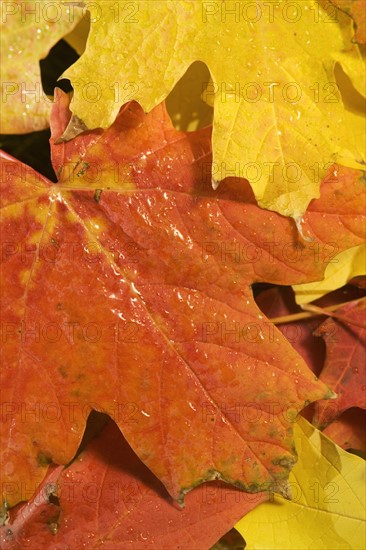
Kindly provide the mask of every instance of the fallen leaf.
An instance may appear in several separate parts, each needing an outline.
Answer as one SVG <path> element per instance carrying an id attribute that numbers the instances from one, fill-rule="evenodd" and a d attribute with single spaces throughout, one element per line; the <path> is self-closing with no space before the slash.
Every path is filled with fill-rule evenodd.
<path id="1" fill-rule="evenodd" d="M 365 274 L 366 256 L 366 248 L 365 244 L 354 247 L 337 254 L 339 250 L 339 244 L 334 240 L 328 243 L 329 256 L 328 258 L 329 262 L 325 271 L 324 278 L 319 281 L 297 285 L 293 285 L 297 304 L 306 304 L 312 302 L 333 291 L 344 286 L 353 278 Z"/>
<path id="2" fill-rule="evenodd" d="M 33 490 L 27 492 L 24 486 L 23 500 L 30 498 L 27 502 L 20 504 L 11 510 L 6 525 L 0 527 L 0 541 L 2 550 L 18 550 L 30 547 L 30 543 L 37 545 L 32 547 L 38 550 L 52 547 L 53 536 L 57 529 L 58 522 L 60 517 L 60 511 L 59 500 L 57 496 L 57 490 L 59 478 L 63 469 L 63 466 L 50 466 L 48 470 L 47 475 L 33 495 Z"/>
<path id="3" fill-rule="evenodd" d="M 330 232 L 345 248 L 361 243 L 364 216 L 359 198 L 364 190 L 356 170 L 338 170 L 338 179 L 323 186 L 322 198 L 315 204 L 326 216 L 318 228 L 316 207 L 304 216 L 303 230 L 315 229 L 320 251 L 314 258 L 313 243 L 301 242 L 293 221 L 259 208 L 248 185 L 235 178 L 215 193 L 204 169 L 210 158 L 210 128 L 187 134 L 175 131 L 162 104 L 146 117 L 137 103 L 126 106 L 110 129 L 86 133 L 69 142 L 54 145 L 70 119 L 67 96 L 60 92 L 56 96 L 52 125 L 52 152 L 59 183 L 52 184 L 24 165 L 4 155 L 2 203 L 3 275 L 3 354 L 5 367 L 2 372 L 4 495 L 12 505 L 20 498 L 19 480 L 31 484 L 44 475 L 47 463 L 68 464 L 77 450 L 91 408 L 111 415 L 136 453 L 163 483 L 173 497 L 182 500 L 185 493 L 203 481 L 218 478 L 253 492 L 269 482 L 286 495 L 287 475 L 295 460 L 292 436 L 292 417 L 309 402 L 332 395 L 324 384 L 318 381 L 281 333 L 262 315 L 253 298 L 250 283 L 264 281 L 286 284 L 320 278 L 325 266 L 323 251 Z"/>
<path id="4" fill-rule="evenodd" d="M 324 348 L 324 342 L 320 337 L 313 334 L 314 330 L 318 327 L 321 321 L 320 317 L 316 317 L 294 322 L 290 322 L 278 324 L 277 327 L 306 362 L 309 368 L 318 376 L 322 369 L 324 362 L 325 355 Z M 275 318 L 286 317 L 290 315 L 302 311 L 295 302 L 293 293 L 291 287 L 283 287 L 279 286 L 261 292 L 256 298 L 256 303 L 269 319 Z"/>
<path id="5" fill-rule="evenodd" d="M 366 386 L 365 382 L 366 356 L 365 348 L 366 322 L 365 312 L 366 299 L 351 303 L 336 311 L 343 319 L 329 318 L 317 329 L 317 333 L 324 338 L 327 348 L 325 365 L 319 377 L 335 391 L 338 395 L 337 399 L 333 400 L 331 407 L 323 401 L 318 402 L 315 406 L 314 424 L 319 427 L 324 428 L 344 411 L 352 407 L 359 407 L 366 410 Z"/>
<path id="6" fill-rule="evenodd" d="M 356 30 L 355 37 L 356 41 L 362 44 L 366 44 L 366 5 L 365 0 L 354 0 L 352 7 L 352 16 L 356 24 Z"/>
<path id="7" fill-rule="evenodd" d="M 292 491 L 292 502 L 286 501 L 277 494 L 272 502 L 262 504 L 248 514 L 235 526 L 247 542 L 246 550 L 269 548 L 273 550 L 288 548 L 299 550 L 325 550 L 364 549 L 366 545 L 364 522 L 365 514 L 365 472 L 364 461 L 358 457 L 344 451 L 301 417 L 294 427 L 294 432 L 299 459 L 290 475 L 290 484 Z"/>
<path id="8" fill-rule="evenodd" d="M 355 36 L 355 40 L 363 45 L 366 41 L 366 0 L 330 0 L 331 3 L 337 6 L 340 10 L 344 11 L 352 17 L 355 23 L 356 29 Z"/>
<path id="9" fill-rule="evenodd" d="M 324 340 L 316 330 L 323 321 L 324 316 L 318 315 L 296 321 L 290 322 L 290 318 L 302 311 L 294 301 L 294 297 L 291 287 L 280 287 L 271 288 L 260 292 L 256 298 L 256 302 L 266 316 L 275 322 L 282 333 L 303 358 L 314 373 L 319 377 L 324 365 L 326 349 Z M 347 411 L 323 430 L 325 434 L 343 448 L 347 449 L 351 448 L 363 450 L 366 441 L 362 410 L 354 408 Z M 335 305 L 362 298 L 364 294 L 363 291 L 351 285 L 341 288 L 322 297 L 316 304 L 326 310 Z M 316 404 L 312 403 L 301 412 L 304 417 L 311 421 L 314 416 L 314 408 Z M 279 321 L 287 318 L 287 322 Z"/>
<path id="10" fill-rule="evenodd" d="M 238 531 L 233 528 L 218 541 L 215 545 L 210 548 L 210 550 L 244 550 L 246 545 L 245 541 Z"/>
<path id="11" fill-rule="evenodd" d="M 266 2 L 206 2 L 202 0 L 170 1 L 111 2 L 100 0 L 91 5 L 91 30 L 84 55 L 62 75 L 71 80 L 75 92 L 71 110 L 90 128 L 109 127 L 118 114 L 120 106 L 130 100 L 137 100 L 147 112 L 164 100 L 191 64 L 198 60 L 207 65 L 213 79 L 202 83 L 204 99 L 212 98 L 214 106 L 212 178 L 214 187 L 229 174 L 248 179 L 261 206 L 300 220 L 312 198 L 319 197 L 319 184 L 338 153 L 356 163 L 360 160 L 334 76 L 334 66 L 339 62 L 360 93 L 364 93 L 363 62 L 357 45 L 352 42 L 352 19 L 332 7 L 336 17 L 326 7 L 314 0 Z"/>
<path id="12" fill-rule="evenodd" d="M 333 440 L 341 447 L 345 449 L 354 449 L 366 453 L 366 414 L 365 410 L 358 408 L 351 408 L 342 413 L 338 418 L 329 424 L 323 431 L 326 436 Z"/>
<path id="13" fill-rule="evenodd" d="M 39 60 L 45 58 L 52 47 L 82 19 L 83 10 L 74 3 L 57 0 L 46 3 L 30 1 L 17 0 L 10 2 L 1 2 L 1 22 L 0 26 L 2 59 L 1 90 L 2 113 L 1 120 L 1 134 L 21 134 L 44 129 L 49 126 L 49 118 L 52 106 L 52 100 L 45 95 L 42 88 Z"/>
<path id="14" fill-rule="evenodd" d="M 182 548 L 196 549 L 209 548 L 244 514 L 268 498 L 268 493 L 249 494 L 219 482 L 211 482 L 194 489 L 186 498 L 186 507 L 182 510 L 174 506 L 163 486 L 136 456 L 113 422 L 109 421 L 99 436 L 93 440 L 71 465 L 64 469 L 60 467 L 50 469 L 41 487 L 33 499 L 11 511 L 9 524 L 1 530 L 3 550 L 15 550 L 22 548 L 64 550 L 69 547 L 73 550 L 89 549 L 102 547 L 107 550 L 121 548 L 125 550 L 150 549 L 168 550 Z M 55 495 L 50 503 L 50 492 Z"/>
<path id="15" fill-rule="evenodd" d="M 358 287 L 356 288 L 366 289 L 366 276 L 361 276 L 351 279 L 350 284 L 351 285 Z"/>

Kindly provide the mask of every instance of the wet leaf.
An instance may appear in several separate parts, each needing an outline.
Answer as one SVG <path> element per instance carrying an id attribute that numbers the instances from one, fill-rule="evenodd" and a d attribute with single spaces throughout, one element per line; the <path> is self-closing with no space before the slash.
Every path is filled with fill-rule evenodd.
<path id="1" fill-rule="evenodd" d="M 337 313 L 342 319 L 329 318 L 317 329 L 317 333 L 323 337 L 326 343 L 327 349 L 326 363 L 319 377 L 337 393 L 337 399 L 333 400 L 331 406 L 322 401 L 315 405 L 315 415 L 313 420 L 316 425 L 323 428 L 346 410 L 352 407 L 366 408 L 366 389 L 365 378 L 366 356 L 365 348 L 366 320 L 365 316 L 366 298 L 340 308 Z"/>
<path id="2" fill-rule="evenodd" d="M 280 323 L 277 327 L 306 362 L 310 369 L 318 376 L 322 369 L 324 361 L 324 342 L 320 337 L 313 334 L 314 330 L 318 327 L 321 322 L 321 318 L 315 317 L 292 322 Z M 294 293 L 290 287 L 282 287 L 281 286 L 271 288 L 260 293 L 255 300 L 257 304 L 267 317 L 276 319 L 300 312 L 301 310 L 294 300 Z"/>
<path id="3" fill-rule="evenodd" d="M 1 49 L 2 53 L 1 94 L 2 109 L 1 124 L 1 134 L 21 134 L 46 129 L 49 125 L 49 118 L 52 106 L 52 100 L 45 95 L 42 88 L 39 60 L 45 58 L 51 48 L 66 34 L 71 31 L 81 18 L 83 11 L 74 3 L 67 3 L 61 0 L 56 0 L 50 3 L 18 0 L 10 2 L 1 2 Z"/>
<path id="4" fill-rule="evenodd" d="M 329 263 L 325 271 L 325 275 L 323 279 L 319 281 L 303 284 L 293 286 L 297 304 L 306 304 L 320 298 L 324 295 L 344 286 L 353 278 L 359 276 L 364 275 L 366 262 L 366 248 L 364 244 L 347 250 L 337 254 L 340 245 L 334 240 L 328 244 L 329 256 Z"/>
<path id="5" fill-rule="evenodd" d="M 243 515 L 266 499 L 269 493 L 248 494 L 219 482 L 212 482 L 194 489 L 186 498 L 186 507 L 182 510 L 174 506 L 163 486 L 135 455 L 114 423 L 110 421 L 99 436 L 93 440 L 74 462 L 64 470 L 60 467 L 50 469 L 41 488 L 30 502 L 18 506 L 16 510 L 12 510 L 9 524 L 0 531 L 3 550 L 15 550 L 28 547 L 40 550 L 63 550 L 68 547 L 74 550 L 103 547 L 107 550 L 122 548 L 127 550 L 146 549 L 168 550 L 182 548 L 197 549 L 208 548 L 218 539 Z M 49 496 L 50 490 L 56 490 L 57 496 L 50 501 Z"/>
<path id="6" fill-rule="evenodd" d="M 177 500 L 202 481 L 218 478 L 253 492 L 266 485 L 286 495 L 287 476 L 296 459 L 292 437 L 292 417 L 309 402 L 333 395 L 322 382 L 318 381 L 286 339 L 268 321 L 255 304 L 250 285 L 262 281 L 286 285 L 320 278 L 326 264 L 326 243 L 330 232 L 346 248 L 362 243 L 363 208 L 358 196 L 364 191 L 357 170 L 338 169 L 338 178 L 323 186 L 323 194 L 303 220 L 303 232 L 316 235 L 320 255 L 314 256 L 313 244 L 300 238 L 293 221 L 259 208 L 248 185 L 234 178 L 216 192 L 210 186 L 210 128 L 187 134 L 175 131 L 162 104 L 146 116 L 136 103 L 126 106 L 110 129 L 85 133 L 69 142 L 54 145 L 71 118 L 66 94 L 57 93 L 52 124 L 53 160 L 60 181 L 54 185 L 17 161 L 3 154 L 2 227 L 3 248 L 2 285 L 7 289 L 3 306 L 3 354 L 5 367 L 2 371 L 4 495 L 12 505 L 21 497 L 19 481 L 36 485 L 44 475 L 47 462 L 68 463 L 77 451 L 90 409 L 107 413 L 115 420 L 132 448 Z M 318 225 L 318 209 L 329 216 Z"/>
<path id="7" fill-rule="evenodd" d="M 164 100 L 191 64 L 198 60 L 206 64 L 212 79 L 202 82 L 203 98 L 214 105 L 212 178 L 214 187 L 229 174 L 249 179 L 259 205 L 300 220 L 311 199 L 319 196 L 319 185 L 330 163 L 337 159 L 337 155 L 350 159 L 356 167 L 361 167 L 359 155 L 334 76 L 335 64 L 340 63 L 360 93 L 364 93 L 362 58 L 357 45 L 352 42 L 352 19 L 332 6 L 334 15 L 318 1 L 304 0 L 300 4 L 281 0 L 274 2 L 238 3 L 191 1 L 120 2 L 100 0 L 91 7 L 91 30 L 84 55 L 63 75 L 71 80 L 75 93 L 71 109 L 89 128 L 108 127 L 114 120 L 121 105 L 130 100 L 137 100 L 147 112 Z M 237 13 L 227 14 L 230 9 Z"/>

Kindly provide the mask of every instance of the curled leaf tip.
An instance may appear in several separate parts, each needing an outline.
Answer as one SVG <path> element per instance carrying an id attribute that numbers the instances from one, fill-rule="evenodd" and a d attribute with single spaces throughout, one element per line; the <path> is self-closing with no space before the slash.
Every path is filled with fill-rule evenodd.
<path id="1" fill-rule="evenodd" d="M 296 216 L 294 219 L 298 231 L 301 236 L 302 239 L 307 242 L 312 242 L 315 240 L 314 239 L 310 234 L 308 230 L 307 231 L 307 236 L 304 232 L 303 229 L 302 224 L 304 221 L 303 217 L 301 216 Z"/>
<path id="2" fill-rule="evenodd" d="M 274 487 L 274 492 L 275 492 L 281 495 L 284 499 L 288 500 L 292 500 L 292 494 L 291 487 L 287 479 L 285 479 L 277 482 Z"/>
<path id="3" fill-rule="evenodd" d="M 332 390 L 330 388 L 326 398 L 329 399 L 333 399 L 333 400 L 338 398 L 338 394 Z"/>
<path id="4" fill-rule="evenodd" d="M 221 181 L 218 181 L 213 178 L 212 178 L 211 182 L 213 190 L 217 190 L 219 186 L 220 182 Z"/>
<path id="5" fill-rule="evenodd" d="M 55 144 L 59 144 L 65 142 L 67 142 L 76 137 L 82 133 L 88 130 L 88 129 L 84 122 L 76 115 L 72 114 L 71 118 L 66 128 L 61 136 L 55 140 Z"/>

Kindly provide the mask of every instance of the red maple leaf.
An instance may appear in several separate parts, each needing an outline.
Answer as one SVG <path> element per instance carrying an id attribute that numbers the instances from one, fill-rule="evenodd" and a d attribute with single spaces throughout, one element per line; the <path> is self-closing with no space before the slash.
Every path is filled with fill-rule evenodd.
<path id="1" fill-rule="evenodd" d="M 3 550 L 13 550 L 30 547 L 39 550 L 47 549 L 62 550 L 69 548 L 75 550 L 101 547 L 112 550 L 119 548 L 126 550 L 187 548 L 196 549 L 209 548 L 245 514 L 269 497 L 268 493 L 249 494 L 216 481 L 201 485 L 193 490 L 186 498 L 186 505 L 183 510 L 173 505 L 164 487 L 135 455 L 113 422 L 109 422 L 102 431 L 84 450 L 73 463 L 64 469 L 60 466 L 50 468 L 44 481 L 30 501 L 11 510 L 8 523 L 0 531 Z"/>
<path id="2" fill-rule="evenodd" d="M 315 405 L 314 424 L 323 428 L 349 408 L 356 407 L 366 409 L 366 385 L 365 380 L 366 358 L 365 346 L 366 328 L 366 318 L 365 314 L 366 298 L 348 304 L 337 310 L 337 318 L 329 318 L 315 331 L 324 338 L 327 348 L 326 362 L 319 377 L 337 393 L 338 397 L 330 403 L 321 401 Z"/>
<path id="3" fill-rule="evenodd" d="M 106 412 L 115 420 L 131 447 L 177 500 L 204 480 L 221 479 L 252 492 L 269 485 L 286 494 L 288 472 L 296 460 L 292 434 L 294 416 L 306 403 L 331 395 L 278 330 L 264 316 L 254 302 L 250 284 L 262 281 L 285 285 L 320 279 L 329 258 L 328 241 L 337 241 L 340 250 L 363 243 L 360 172 L 334 167 L 322 188 L 322 197 L 311 204 L 303 223 L 303 232 L 312 236 L 313 242 L 304 241 L 292 220 L 258 208 L 250 188 L 243 180 L 227 179 L 216 192 L 211 189 L 210 128 L 192 134 L 175 131 L 162 104 L 147 115 L 134 103 L 124 108 L 111 128 L 86 133 L 66 144 L 54 145 L 70 118 L 67 97 L 58 92 L 52 119 L 53 132 L 52 153 L 59 182 L 54 185 L 23 165 L 3 154 L 2 224 L 3 348 L 2 397 L 3 402 L 2 447 L 4 494 L 10 505 L 22 498 L 21 483 L 36 486 L 43 478 L 47 462 L 69 463 L 78 448 L 90 409 Z"/>

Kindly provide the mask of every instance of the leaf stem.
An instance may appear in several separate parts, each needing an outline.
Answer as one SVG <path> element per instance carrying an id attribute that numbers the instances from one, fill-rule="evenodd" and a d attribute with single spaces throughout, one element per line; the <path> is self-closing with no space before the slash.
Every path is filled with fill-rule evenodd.
<path id="1" fill-rule="evenodd" d="M 339 314 L 333 312 L 339 309 L 348 304 L 352 303 L 356 304 L 365 299 L 363 298 L 358 299 L 345 302 L 333 305 L 326 308 L 321 308 L 317 306 L 310 304 L 305 304 L 301 306 L 306 311 L 279 317 L 271 318 L 270 317 L 270 321 L 275 325 L 293 322 L 318 316 L 322 315 L 331 317 L 336 318 L 346 323 L 356 325 L 365 328 L 365 325 Z"/>

